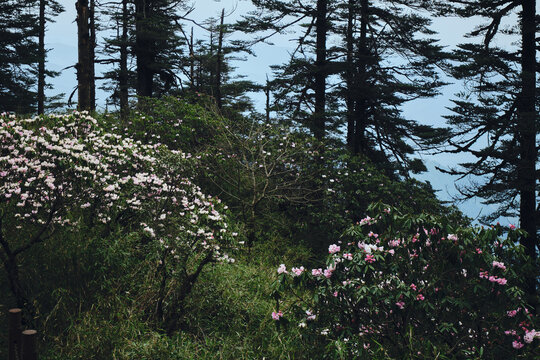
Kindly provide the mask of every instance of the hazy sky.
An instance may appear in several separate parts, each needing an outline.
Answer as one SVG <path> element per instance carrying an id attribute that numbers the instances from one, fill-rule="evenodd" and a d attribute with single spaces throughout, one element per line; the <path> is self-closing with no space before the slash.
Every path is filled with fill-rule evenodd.
<path id="1" fill-rule="evenodd" d="M 49 24 L 46 36 L 47 47 L 52 50 L 48 54 L 49 67 L 53 70 L 61 70 L 74 64 L 77 60 L 77 48 L 75 0 L 58 0 L 67 10 L 56 18 L 56 23 Z M 273 39 L 274 46 L 262 44 L 255 49 L 256 57 L 249 56 L 246 61 L 237 64 L 239 74 L 245 75 L 248 79 L 263 83 L 267 74 L 271 77 L 271 71 L 269 66 L 286 62 L 294 45 L 291 40 L 295 34 L 290 34 Z M 444 126 L 442 115 L 450 113 L 446 108 L 451 105 L 450 99 L 455 92 L 459 91 L 460 84 L 448 85 L 443 91 L 443 94 L 435 98 L 415 101 L 408 104 L 404 109 L 404 116 L 426 123 Z M 229 15 L 226 21 L 232 22 L 241 15 L 252 9 L 251 1 L 245 0 L 198 0 L 192 2 L 195 9 L 188 17 L 201 22 L 210 17 L 218 17 L 222 8 Z M 441 190 L 438 197 L 448 200 L 450 196 L 456 194 L 454 178 L 438 173 L 435 169 L 436 165 L 444 167 L 454 165 L 458 158 L 450 155 L 439 155 L 435 156 L 423 155 L 429 171 L 418 178 L 429 180 L 435 188 Z M 454 18 L 439 19 L 434 20 L 433 29 L 439 33 L 440 44 L 445 46 L 452 47 L 465 40 L 463 36 L 477 24 L 477 20 L 466 20 Z M 72 92 L 76 84 L 74 68 L 63 70 L 62 75 L 51 81 L 55 87 L 49 94 L 64 92 L 68 95 Z M 490 212 L 478 202 L 473 200 L 459 205 L 466 214 L 472 217 Z M 105 102 L 105 92 L 97 91 L 97 105 L 103 109 Z M 515 39 L 507 38 L 499 40 L 498 46 L 510 47 Z M 196 37 L 208 36 L 203 31 L 194 26 Z M 515 222 L 515 219 L 500 219 L 501 223 Z M 255 102 L 262 103 L 262 98 L 258 97 Z M 96 74 L 104 69 L 97 67 Z M 464 161 L 462 156 L 459 161 Z M 538 3 L 537 12 L 540 7 Z"/>

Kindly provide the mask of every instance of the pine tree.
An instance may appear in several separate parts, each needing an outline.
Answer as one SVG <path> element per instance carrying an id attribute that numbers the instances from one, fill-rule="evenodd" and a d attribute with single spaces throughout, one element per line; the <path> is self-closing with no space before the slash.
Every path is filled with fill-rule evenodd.
<path id="1" fill-rule="evenodd" d="M 79 0 L 76 2 L 77 18 L 78 40 L 78 61 L 76 66 L 78 85 L 78 110 L 95 110 L 95 48 L 96 42 L 95 29 L 95 0 Z"/>
<path id="2" fill-rule="evenodd" d="M 134 0 L 135 8 L 134 56 L 136 57 L 137 77 L 136 84 L 137 96 L 150 97 L 170 93 L 170 89 L 178 89 L 180 79 L 176 72 L 181 66 L 181 52 L 184 46 L 183 41 L 180 35 L 181 27 L 180 21 L 182 17 L 178 12 L 185 7 L 183 0 Z"/>
<path id="3" fill-rule="evenodd" d="M 338 133 L 345 123 L 347 128 L 347 143 L 352 152 L 368 155 L 372 160 L 391 168 L 401 170 L 405 176 L 408 170 L 417 171 L 425 169 L 421 161 L 409 158 L 416 150 L 431 148 L 439 142 L 443 130 L 420 124 L 402 116 L 402 106 L 412 100 L 436 95 L 443 83 L 439 78 L 437 66 L 443 62 L 445 56 L 429 28 L 428 8 L 425 2 L 416 0 L 394 1 L 349 0 L 345 2 L 327 0 L 304 2 L 301 7 L 297 2 L 271 1 L 252 1 L 261 9 L 247 18 L 241 25 L 254 32 L 271 30 L 274 34 L 299 25 L 304 29 L 298 40 L 297 48 L 288 64 L 274 67 L 277 73 L 273 83 L 277 89 L 275 95 L 277 106 L 283 115 L 307 125 L 318 138 Z M 327 46 L 327 39 L 343 39 L 339 46 Z M 259 38 L 265 41 L 272 34 Z"/>
<path id="4" fill-rule="evenodd" d="M 39 49 L 38 70 L 37 109 L 38 114 L 43 114 L 47 103 L 47 99 L 45 95 L 45 89 L 47 88 L 46 77 L 53 77 L 58 75 L 58 73 L 46 69 L 46 61 L 47 51 L 45 47 L 45 35 L 47 22 L 53 21 L 52 16 L 56 16 L 65 10 L 57 1 L 51 0 L 39 0 L 39 24 L 38 45 Z M 50 99 L 55 100 L 56 96 Z"/>
<path id="5" fill-rule="evenodd" d="M 460 190 L 465 197 L 479 196 L 485 199 L 485 203 L 498 205 L 498 210 L 484 220 L 493 220 L 500 216 L 519 216 L 520 226 L 529 234 L 519 239 L 532 265 L 530 275 L 526 280 L 528 293 L 532 304 L 538 304 L 535 294 L 538 270 L 534 265 L 537 255 L 538 242 L 537 233 L 538 226 L 536 218 L 540 213 L 536 208 L 536 167 L 537 157 L 536 142 L 538 114 L 536 106 L 536 79 L 535 0 L 506 0 L 498 1 L 477 0 L 467 2 L 455 1 L 457 14 L 464 17 L 480 16 L 486 21 L 468 35 L 482 39 L 480 43 L 462 43 L 454 53 L 459 64 L 454 67 L 454 76 L 471 84 L 470 91 L 461 93 L 454 101 L 453 114 L 448 119 L 453 128 L 449 141 L 455 153 L 466 152 L 474 156 L 476 160 L 460 164 L 460 168 L 445 171 L 455 175 L 480 177 L 480 181 Z M 506 34 L 520 39 L 517 48 L 501 48 L 495 44 L 495 39 Z M 503 21 L 517 15 L 519 23 L 505 26 Z"/>
<path id="6" fill-rule="evenodd" d="M 275 88 L 276 108 L 280 109 L 280 113 L 299 122 L 308 128 L 316 138 L 323 139 L 332 128 L 332 121 L 328 116 L 327 105 L 329 101 L 327 91 L 328 86 L 327 81 L 330 74 L 327 59 L 330 55 L 327 48 L 327 40 L 331 26 L 330 18 L 337 2 L 333 0 L 314 0 L 301 3 L 279 0 L 263 1 L 253 0 L 253 4 L 259 9 L 243 18 L 236 26 L 247 32 L 261 32 L 270 31 L 269 35 L 263 35 L 256 39 L 254 43 L 266 41 L 276 34 L 285 32 L 295 29 L 304 28 L 297 40 L 298 45 L 288 64 L 273 67 L 277 77 L 271 83 Z"/>
<path id="7" fill-rule="evenodd" d="M 12 111 L 22 113 L 30 113 L 36 111 L 36 94 L 35 89 L 37 72 L 36 67 L 39 57 L 37 40 L 39 29 L 35 11 L 35 0 L 6 0 L 0 2 L 0 111 Z"/>

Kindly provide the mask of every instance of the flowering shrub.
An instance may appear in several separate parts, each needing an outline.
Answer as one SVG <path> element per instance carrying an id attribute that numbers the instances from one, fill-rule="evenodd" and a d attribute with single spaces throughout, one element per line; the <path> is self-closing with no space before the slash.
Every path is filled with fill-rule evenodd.
<path id="1" fill-rule="evenodd" d="M 138 232 L 147 261 L 150 265 L 149 273 L 158 274 L 158 286 L 150 286 L 149 308 L 155 309 L 161 319 L 175 319 L 182 303 L 205 265 L 213 261 L 233 261 L 222 251 L 232 244 L 220 200 L 205 195 L 190 179 L 186 171 L 188 161 L 182 152 L 169 150 L 163 146 L 148 144 L 102 130 L 96 120 L 84 113 L 76 113 L 69 115 L 38 117 L 28 119 L 0 116 L 0 208 L 2 215 L 0 226 L 1 259 L 8 273 L 11 289 L 20 306 L 29 306 L 28 301 L 19 280 L 17 260 L 18 255 L 54 234 L 55 229 L 62 228 L 74 231 L 80 227 L 110 229 L 117 228 L 123 233 Z"/>
<path id="2" fill-rule="evenodd" d="M 277 310 L 283 314 L 277 320 L 295 322 L 319 342 L 323 336 L 345 358 L 462 358 L 507 358 L 529 357 L 538 351 L 540 332 L 536 333 L 534 321 L 523 298 L 522 281 L 519 265 L 523 258 L 522 248 L 514 244 L 521 230 L 510 230 L 506 238 L 502 238 L 504 231 L 500 226 L 479 229 L 467 228 L 454 229 L 443 221 L 428 215 L 401 215 L 397 210 L 378 203 L 369 208 L 375 214 L 362 220 L 347 231 L 338 244 L 330 245 L 325 269 L 287 271 L 286 266 L 282 263 L 275 286 Z"/>

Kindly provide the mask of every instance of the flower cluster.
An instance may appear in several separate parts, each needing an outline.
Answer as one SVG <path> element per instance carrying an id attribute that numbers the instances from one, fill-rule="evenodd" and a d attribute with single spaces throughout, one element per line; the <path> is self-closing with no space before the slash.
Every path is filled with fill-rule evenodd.
<path id="1" fill-rule="evenodd" d="M 348 345 L 355 349 L 364 349 L 366 358 L 377 348 L 382 346 L 389 357 L 397 357 L 414 347 L 422 351 L 428 342 L 435 344 L 442 339 L 432 334 L 444 334 L 448 342 L 432 346 L 450 346 L 454 352 L 446 356 L 468 357 L 481 344 L 486 354 L 506 353 L 517 350 L 526 351 L 526 346 L 540 336 L 534 330 L 533 318 L 525 311 L 526 305 L 515 288 L 521 279 L 511 265 L 518 251 L 512 239 L 503 240 L 498 237 L 497 229 L 458 229 L 445 227 L 435 217 L 402 215 L 397 210 L 375 205 L 380 215 L 367 218 L 345 232 L 346 242 L 329 245 L 326 266 L 278 278 L 278 287 L 285 294 L 292 296 L 298 292 L 288 290 L 301 285 L 314 290 L 313 299 L 298 298 L 293 301 L 286 313 L 291 317 L 297 316 L 300 327 L 317 335 L 325 334 L 329 341 L 336 341 L 342 346 L 346 335 Z M 318 316 L 308 323 L 305 316 L 306 309 Z M 503 328 L 512 329 L 513 338 L 509 341 Z M 522 311 L 507 309 L 513 304 L 519 304 Z M 414 333 L 415 344 L 410 343 L 409 333 Z M 480 277 L 466 276 L 477 273 Z M 383 341 L 392 338 L 391 342 Z"/>

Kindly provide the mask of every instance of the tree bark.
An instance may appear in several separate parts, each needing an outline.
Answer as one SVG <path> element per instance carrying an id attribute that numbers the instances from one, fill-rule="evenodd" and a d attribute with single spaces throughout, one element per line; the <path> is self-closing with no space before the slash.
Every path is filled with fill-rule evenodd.
<path id="1" fill-rule="evenodd" d="M 39 7 L 39 24 L 38 45 L 39 49 L 38 70 L 38 114 L 44 114 L 45 94 L 45 62 L 46 58 L 45 41 L 44 43 L 45 35 L 45 30 L 46 22 L 45 18 L 46 0 L 40 0 Z"/>
<path id="2" fill-rule="evenodd" d="M 94 92 L 92 89 L 94 80 L 93 77 L 93 59 L 91 59 L 93 52 L 90 33 L 92 15 L 89 6 L 88 0 L 78 0 L 76 4 L 77 16 L 78 38 L 78 62 L 76 67 L 77 71 L 78 89 L 78 110 L 93 110 L 94 106 L 94 102 L 92 96 Z"/>
<path id="3" fill-rule="evenodd" d="M 369 6 L 369 0 L 361 0 L 361 6 L 360 13 L 361 17 L 360 34 L 358 54 L 358 61 L 357 74 L 355 84 L 354 94 L 356 99 L 355 104 L 355 123 L 354 146 L 353 153 L 356 154 L 364 152 L 367 147 L 365 143 L 365 131 L 367 124 L 367 101 L 366 97 L 367 85 L 367 63 L 369 54 L 367 46 L 367 29 Z"/>
<path id="4" fill-rule="evenodd" d="M 136 39 L 135 50 L 137 70 L 137 96 L 151 97 L 153 92 L 153 73 L 151 66 L 154 61 L 153 47 L 151 41 L 149 31 L 149 20 L 151 16 L 151 8 L 148 1 L 142 0 L 135 0 L 136 22 L 135 30 L 136 34 Z"/>
<path id="5" fill-rule="evenodd" d="M 348 0 L 348 6 L 346 36 L 346 70 L 345 74 L 346 92 L 347 123 L 347 145 L 351 150 L 354 149 L 354 132 L 355 134 L 354 125 L 355 127 L 354 118 L 354 109 L 353 86 L 354 72 L 353 73 L 354 66 L 353 59 L 354 43 L 353 45 L 354 37 L 354 11 L 356 3 L 356 0 Z"/>
<path id="6" fill-rule="evenodd" d="M 522 52 L 521 63 L 522 69 L 521 84 L 521 93 L 518 105 L 518 124 L 520 144 L 520 161 L 518 167 L 518 183 L 520 187 L 520 227 L 527 231 L 528 235 L 520 240 L 525 249 L 525 253 L 533 264 L 537 257 L 537 229 L 535 216 L 536 200 L 535 194 L 536 182 L 536 161 L 537 157 L 536 146 L 536 127 L 535 90 L 536 84 L 535 74 L 536 70 L 535 45 L 535 0 L 522 0 Z M 536 297 L 536 278 L 539 270 L 533 267 L 534 271 L 526 278 L 527 291 L 532 300 Z"/>
<path id="7" fill-rule="evenodd" d="M 127 119 L 129 111 L 128 69 L 127 65 L 128 57 L 128 11 L 127 4 L 128 0 L 122 0 L 122 31 L 120 49 L 119 79 L 119 90 L 120 112 L 120 116 L 123 121 Z"/>
<path id="8" fill-rule="evenodd" d="M 327 14 L 328 10 L 327 5 L 327 0 L 317 0 L 316 17 L 316 50 L 315 73 L 315 82 L 314 86 L 315 98 L 315 110 L 313 116 L 313 123 L 312 130 L 315 137 L 320 140 L 325 137 L 326 117 L 326 57 L 327 53 L 326 44 L 328 27 L 327 18 Z"/>
<path id="9" fill-rule="evenodd" d="M 223 48 L 224 28 L 224 9 L 222 9 L 220 20 L 220 24 L 218 38 L 217 58 L 216 65 L 215 90 L 215 96 L 218 109 L 222 109 L 222 101 L 221 86 L 223 62 L 223 51 L 222 46 Z"/>

